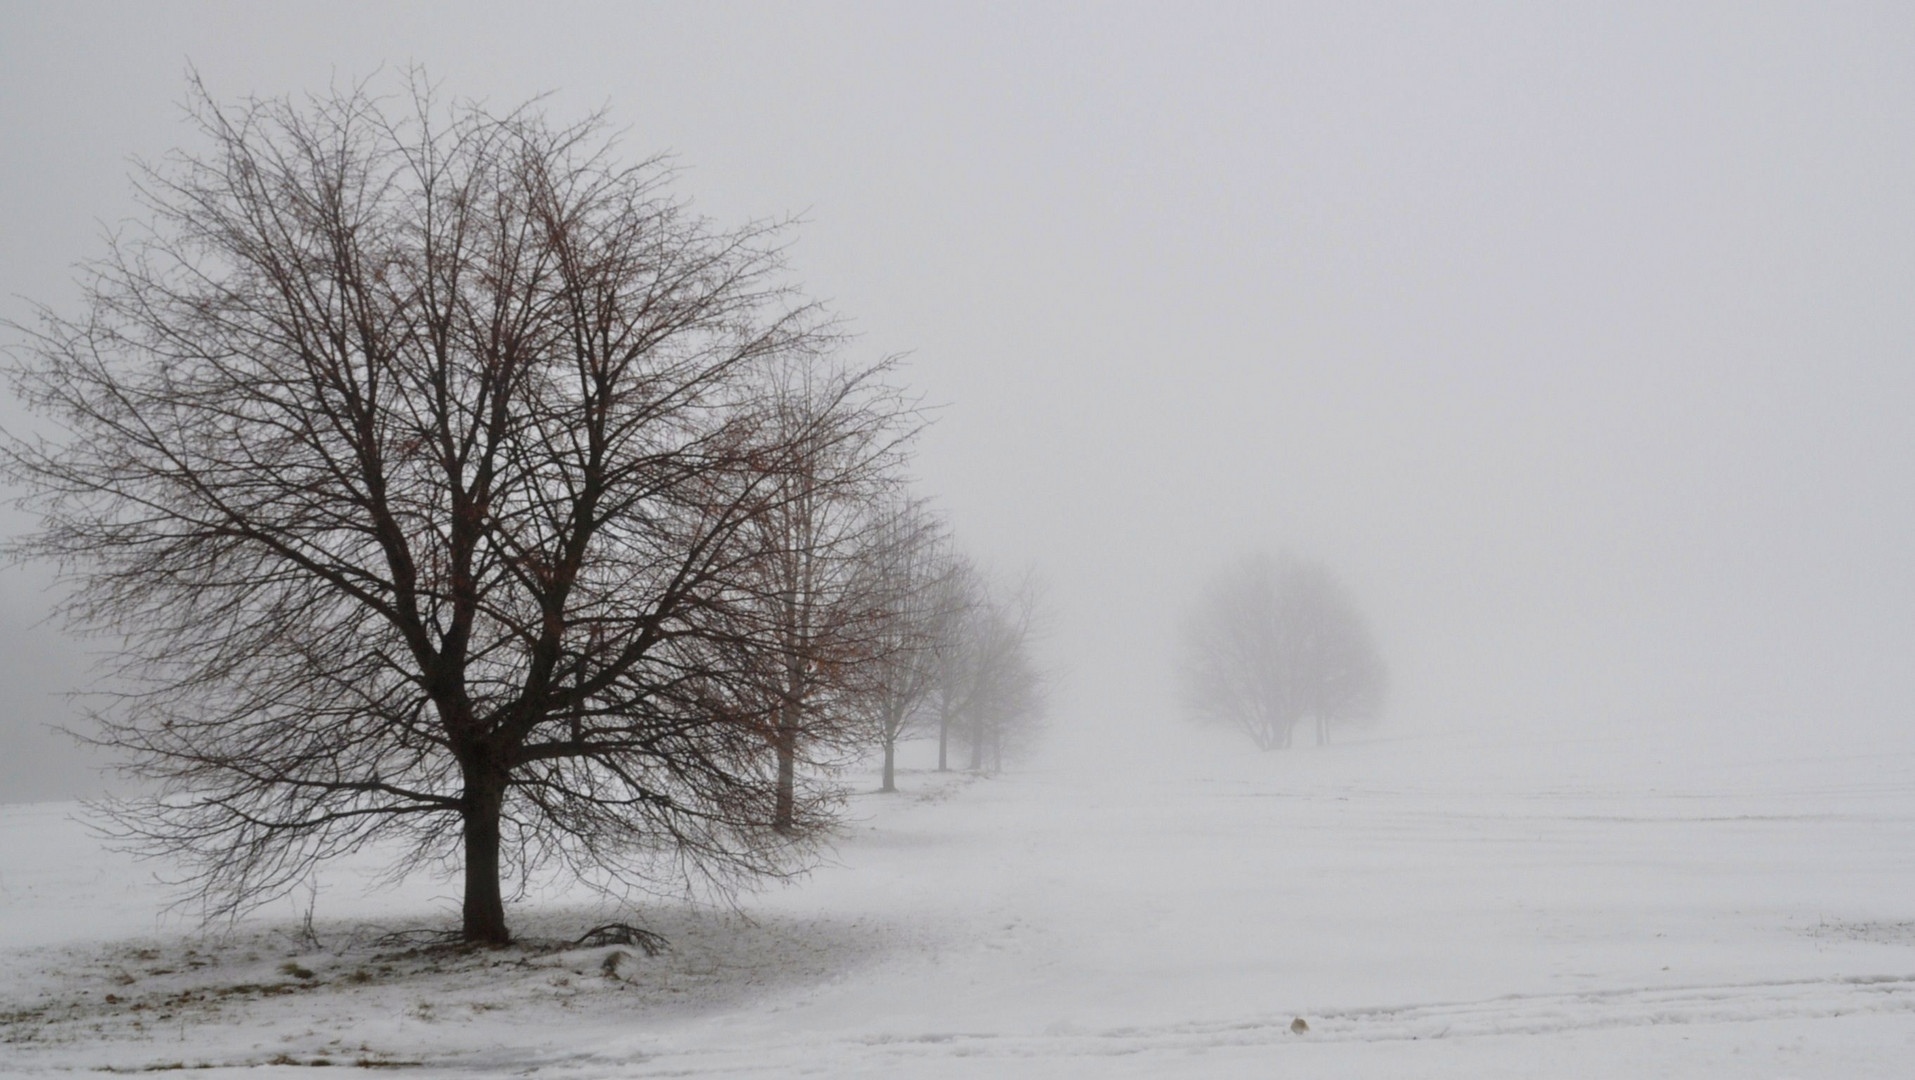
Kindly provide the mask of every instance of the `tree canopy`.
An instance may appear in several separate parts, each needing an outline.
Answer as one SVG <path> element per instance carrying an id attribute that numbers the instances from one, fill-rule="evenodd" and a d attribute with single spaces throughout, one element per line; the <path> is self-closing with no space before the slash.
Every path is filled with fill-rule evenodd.
<path id="1" fill-rule="evenodd" d="M 1196 718 L 1244 731 L 1262 750 L 1289 746 L 1298 723 L 1314 723 L 1319 743 L 1328 742 L 1331 725 L 1373 719 L 1380 713 L 1387 684 L 1386 668 L 1365 620 L 1348 592 L 1323 565 L 1291 556 L 1251 555 L 1227 567 L 1206 583 L 1185 623 L 1181 674 L 1185 704 Z"/>

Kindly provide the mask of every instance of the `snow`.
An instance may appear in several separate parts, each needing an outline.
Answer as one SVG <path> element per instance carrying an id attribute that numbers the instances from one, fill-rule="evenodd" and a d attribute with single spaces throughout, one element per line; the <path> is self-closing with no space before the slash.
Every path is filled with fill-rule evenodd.
<path id="1" fill-rule="evenodd" d="M 628 947 L 608 975 L 608 948 L 562 944 L 613 913 L 583 897 L 545 896 L 513 911 L 524 946 L 498 953 L 420 949 L 376 939 L 387 929 L 445 924 L 451 909 L 443 881 L 369 890 L 376 859 L 335 868 L 320 888 L 308 937 L 298 897 L 238 926 L 204 930 L 163 910 L 169 897 L 146 866 L 103 850 L 62 805 L 0 806 L 0 1073 L 212 1065 L 203 1075 L 256 1075 L 324 1062 L 400 1066 L 408 1076 L 945 1076 L 1905 1077 L 1915 1056 L 1915 754 L 1901 748 L 1779 743 L 1678 748 L 1618 739 L 1503 744 L 1400 734 L 1363 744 L 1259 754 L 1207 738 L 1094 755 L 1064 746 L 1044 762 L 988 779 L 907 769 L 901 795 L 858 794 L 832 862 L 798 883 L 741 899 L 737 911 L 651 902 L 637 916 L 674 946 L 654 959 Z"/>

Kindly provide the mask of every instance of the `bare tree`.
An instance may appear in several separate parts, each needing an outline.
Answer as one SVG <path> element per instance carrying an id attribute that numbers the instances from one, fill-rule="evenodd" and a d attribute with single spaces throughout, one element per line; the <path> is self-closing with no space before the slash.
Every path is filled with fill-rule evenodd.
<path id="1" fill-rule="evenodd" d="M 896 744 L 919 719 L 920 709 L 937 683 L 940 636 L 949 633 L 953 620 L 949 606 L 957 596 L 946 584 L 956 568 L 944 525 L 920 501 L 900 501 L 880 512 L 873 538 L 867 553 L 868 594 L 884 619 L 882 641 L 866 682 L 865 705 L 873 737 L 883 754 L 881 792 L 896 792 Z"/>
<path id="2" fill-rule="evenodd" d="M 987 753 L 991 772 L 1001 771 L 1006 755 L 1025 749 L 1037 733 L 1047 702 L 1047 681 L 1033 654 L 1042 606 L 1041 590 L 1035 577 L 1027 577 L 1007 595 L 990 597 L 977 630 L 979 659 L 971 711 L 972 769 L 984 769 Z"/>
<path id="3" fill-rule="evenodd" d="M 948 772 L 950 747 L 955 726 L 970 713 L 970 705 L 980 684 L 972 675 L 979 655 L 974 634 L 975 617 L 988 603 L 982 578 L 968 557 L 953 551 L 946 573 L 940 578 L 939 620 L 930 642 L 934 674 L 931 696 L 935 702 L 937 725 L 937 771 Z"/>
<path id="4" fill-rule="evenodd" d="M 1008 747 L 1013 752 L 1035 735 L 1046 704 L 1046 680 L 1032 653 L 1041 611 L 1041 591 L 1034 577 L 1027 577 L 1013 590 L 1002 592 L 966 563 L 954 589 L 953 614 L 938 654 L 936 697 L 941 728 L 940 769 L 945 768 L 945 733 L 954 734 L 968 746 L 971 771 L 1000 770 Z"/>
<path id="5" fill-rule="evenodd" d="M 11 373 L 20 395 L 61 430 L 52 440 L 11 440 L 6 460 L 44 522 L 14 553 L 55 560 L 76 588 L 67 614 L 122 649 L 121 691 L 102 709 L 103 736 L 159 794 L 116 807 L 124 837 L 180 859 L 212 910 L 237 910 L 301 882 L 320 860 L 385 837 L 408 841 L 412 857 L 464 871 L 463 937 L 476 943 L 508 941 L 503 882 L 549 867 L 621 888 L 735 884 L 797 867 L 830 805 L 825 787 L 778 782 L 778 696 L 765 693 L 765 671 L 814 660 L 765 616 L 763 584 L 787 550 L 765 543 L 764 517 L 792 509 L 791 478 L 832 472 L 782 420 L 767 365 L 802 365 L 837 348 L 832 327 L 784 286 L 778 225 L 718 230 L 672 198 L 661 163 L 620 164 L 596 120 L 555 127 L 530 108 L 496 116 L 476 106 L 443 107 L 416 84 L 392 102 L 356 88 L 301 103 L 273 99 L 222 110 L 195 86 L 194 119 L 209 148 L 143 171 L 140 188 L 151 218 L 90 268 L 89 303 L 77 319 L 47 311 L 23 334 Z M 857 394 L 816 401 L 815 430 L 866 429 Z"/>
<path id="6" fill-rule="evenodd" d="M 918 540 L 901 534 L 891 509 L 913 413 L 877 376 L 883 369 L 843 370 L 804 362 L 780 366 L 773 372 L 778 442 L 790 448 L 791 465 L 774 478 L 775 500 L 755 524 L 766 552 L 762 605 L 780 649 L 770 678 L 778 775 L 772 827 L 784 833 L 794 830 L 797 780 L 802 756 L 815 765 L 862 744 L 862 701 L 869 687 L 900 661 L 893 654 L 916 644 L 897 635 L 898 603 L 909 600 L 873 564 L 893 565 L 905 555 L 897 545 Z"/>
<path id="7" fill-rule="evenodd" d="M 1386 670 L 1367 625 L 1347 592 L 1323 566 L 1287 556 L 1276 559 L 1253 555 L 1224 570 L 1207 585 L 1186 624 L 1182 675 L 1186 704 L 1197 718 L 1244 730 L 1262 750 L 1290 746 L 1296 725 L 1307 720 L 1314 724 L 1319 745 L 1328 743 L 1332 724 L 1372 719 L 1379 713 L 1387 681 Z"/>

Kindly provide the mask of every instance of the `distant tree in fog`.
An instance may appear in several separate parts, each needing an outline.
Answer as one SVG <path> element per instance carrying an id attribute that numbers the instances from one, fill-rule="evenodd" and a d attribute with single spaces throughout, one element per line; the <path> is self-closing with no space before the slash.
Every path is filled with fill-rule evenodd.
<path id="1" fill-rule="evenodd" d="M 922 719 L 922 707 L 938 682 L 940 648 L 955 632 L 961 598 L 948 585 L 961 566 L 951 549 L 945 526 L 919 501 L 901 501 L 882 509 L 875 518 L 870 539 L 861 553 L 866 586 L 861 590 L 879 616 L 879 633 L 862 684 L 863 709 L 871 736 L 883 754 L 881 791 L 896 792 L 896 749 L 898 741 Z"/>
<path id="2" fill-rule="evenodd" d="M 897 668 L 909 668 L 918 649 L 912 625 L 917 616 L 912 590 L 899 580 L 937 539 L 936 525 L 913 504 L 895 505 L 904 435 L 895 399 L 885 408 L 871 408 L 885 395 L 873 393 L 879 369 L 848 370 L 799 356 L 766 366 L 769 394 L 762 418 L 771 443 L 786 447 L 785 466 L 764 481 L 774 495 L 750 521 L 751 544 L 759 553 L 754 572 L 739 575 L 739 584 L 751 590 L 777 648 L 759 651 L 777 759 L 772 829 L 787 835 L 799 833 L 800 775 L 861 744 L 872 689 L 895 685 Z"/>
<path id="3" fill-rule="evenodd" d="M 971 632 L 975 617 L 988 603 L 983 579 L 972 562 L 960 553 L 954 552 L 947 571 L 940 580 L 942 623 L 931 644 L 935 675 L 929 708 L 934 710 L 938 742 L 937 771 L 943 772 L 949 769 L 949 754 L 959 721 L 966 716 L 975 685 L 969 674 L 975 655 Z"/>
<path id="4" fill-rule="evenodd" d="M 1387 683 L 1386 668 L 1366 623 L 1347 591 L 1324 566 L 1286 555 L 1275 559 L 1257 554 L 1234 563 L 1206 584 L 1185 624 L 1181 670 L 1184 701 L 1195 718 L 1244 731 L 1262 750 L 1290 746 L 1298 724 L 1311 723 L 1319 745 L 1329 742 L 1332 725 L 1374 719 L 1380 712 Z"/>
<path id="5" fill-rule="evenodd" d="M 1028 578 L 1010 592 L 995 590 L 982 576 L 973 574 L 964 580 L 971 594 L 954 624 L 955 636 L 948 640 L 934 695 L 944 733 L 967 746 L 971 771 L 1000 770 L 1006 757 L 1025 749 L 1036 738 L 1047 704 L 1047 680 L 1033 654 L 1041 610 L 1041 596 L 1037 581 Z M 940 739 L 940 770 L 946 767 L 947 740 Z"/>

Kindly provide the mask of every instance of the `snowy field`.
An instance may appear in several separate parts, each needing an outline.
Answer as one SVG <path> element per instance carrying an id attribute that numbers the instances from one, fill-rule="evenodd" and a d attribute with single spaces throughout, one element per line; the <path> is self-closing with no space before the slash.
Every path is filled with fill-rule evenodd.
<path id="1" fill-rule="evenodd" d="M 427 881 L 366 893 L 370 867 L 337 867 L 318 892 L 310 935 L 288 902 L 237 928 L 210 935 L 159 913 L 166 899 L 146 868 L 100 850 L 62 804 L 0 807 L 0 1073 L 212 1067 L 206 1074 L 307 1075 L 313 1065 L 394 1067 L 409 1075 L 1026 1077 L 1906 1077 L 1915 1074 L 1915 752 L 1788 742 L 1680 753 L 1615 741 L 1519 746 L 1401 737 L 1263 756 L 1221 742 L 1078 761 L 1069 753 L 989 780 L 906 771 L 902 796 L 858 795 L 834 861 L 799 883 L 742 899 L 739 913 L 654 905 L 641 916 L 674 944 L 664 956 L 562 945 L 605 913 L 561 898 L 520 905 L 513 917 L 525 946 L 496 954 L 435 951 L 377 939 L 387 930 L 444 924 L 449 887 Z"/>

